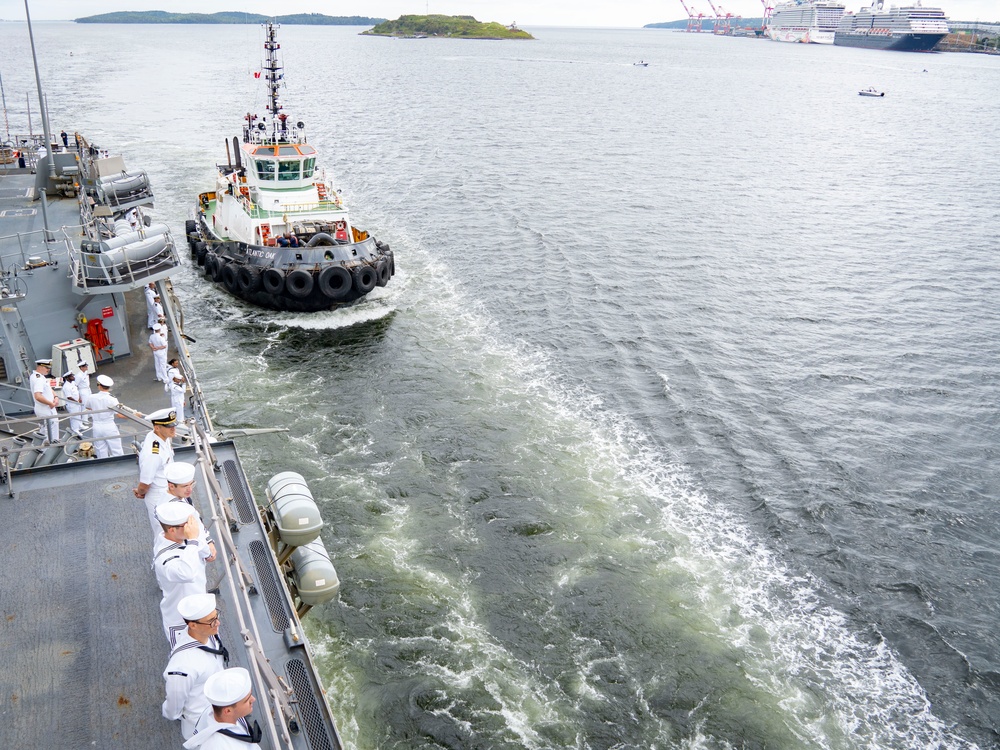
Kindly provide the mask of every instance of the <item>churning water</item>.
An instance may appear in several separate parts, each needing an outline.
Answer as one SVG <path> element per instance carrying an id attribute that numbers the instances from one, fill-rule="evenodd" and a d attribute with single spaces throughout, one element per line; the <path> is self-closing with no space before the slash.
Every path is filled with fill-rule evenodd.
<path id="1" fill-rule="evenodd" d="M 344 583 L 340 600 L 309 615 L 341 731 L 357 748 L 963 748 L 995 746 L 1000 719 L 998 643 L 998 308 L 996 146 L 1000 58 L 953 54 L 921 55 L 763 42 L 660 31 L 537 29 L 535 43 L 360 38 L 359 29 L 283 27 L 286 112 L 304 120 L 360 224 L 394 247 L 399 271 L 392 283 L 355 308 L 310 316 L 277 315 L 247 308 L 187 269 L 177 278 L 195 358 L 220 426 L 287 426 L 288 434 L 251 439 L 240 447 L 257 487 L 278 470 L 302 471 L 323 503 L 327 542 Z M 259 69 L 262 36 L 258 28 L 37 25 L 54 127 L 76 128 L 151 172 L 161 217 L 178 233 L 247 111 L 263 110 L 252 72 Z M 4 75 L 9 106 L 28 89 L 27 71 L 8 69 L 25 54 L 24 26 L 6 24 Z M 888 92 L 883 100 L 857 97 L 870 84 Z"/>

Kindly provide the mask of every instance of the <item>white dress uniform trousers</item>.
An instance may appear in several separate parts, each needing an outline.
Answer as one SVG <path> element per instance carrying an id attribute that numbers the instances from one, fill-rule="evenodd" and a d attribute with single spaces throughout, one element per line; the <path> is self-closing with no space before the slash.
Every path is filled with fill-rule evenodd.
<path id="1" fill-rule="evenodd" d="M 110 412 L 99 414 L 93 414 L 92 438 L 98 458 L 124 455 L 121 439 L 117 437 L 118 429 L 115 423 L 115 414 Z M 99 391 L 98 393 L 92 394 L 86 400 L 84 406 L 91 411 L 97 411 L 111 408 L 119 403 L 117 399 L 105 391 Z"/>

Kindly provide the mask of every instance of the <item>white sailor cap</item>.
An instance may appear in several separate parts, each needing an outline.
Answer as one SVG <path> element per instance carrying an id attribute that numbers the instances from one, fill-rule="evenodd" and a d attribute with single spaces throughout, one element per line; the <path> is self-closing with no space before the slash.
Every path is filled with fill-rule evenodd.
<path id="1" fill-rule="evenodd" d="M 166 409 L 162 409 L 150 414 L 147 417 L 153 425 L 157 425 L 161 426 L 170 427 L 176 426 L 176 411 L 167 407 Z"/>
<path id="2" fill-rule="evenodd" d="M 201 619 L 217 609 L 216 599 L 215 595 L 204 593 L 189 595 L 183 598 L 178 603 L 177 610 L 181 617 L 186 621 L 192 621 Z"/>
<path id="3" fill-rule="evenodd" d="M 245 668 L 239 667 L 233 667 L 217 672 L 209 677 L 204 686 L 204 694 L 212 705 L 221 707 L 230 706 L 246 698 L 252 690 L 252 683 L 249 672 Z"/>
<path id="4" fill-rule="evenodd" d="M 194 465 L 184 462 L 171 462 L 166 467 L 164 471 L 166 481 L 172 484 L 179 485 L 188 484 L 194 480 L 196 470 Z"/>
<path id="5" fill-rule="evenodd" d="M 89 368 L 89 364 L 85 361 L 80 361 L 77 368 L 82 369 Z"/>
<path id="6" fill-rule="evenodd" d="M 155 331 L 159 331 L 161 328 L 160 324 L 158 323 L 157 323 L 153 325 L 152 330 Z"/>
<path id="7" fill-rule="evenodd" d="M 113 386 L 114 382 L 112 378 L 106 375 L 101 374 L 97 376 L 96 381 L 97 379 L 98 384 L 109 388 Z"/>
<path id="8" fill-rule="evenodd" d="M 37 365 L 43 365 L 51 367 L 52 363 L 52 358 L 46 359 L 37 359 L 35 363 Z"/>
<path id="9" fill-rule="evenodd" d="M 170 501 L 156 506 L 155 513 L 157 520 L 168 526 L 183 526 L 187 521 L 195 512 L 192 506 L 184 502 L 178 502 Z"/>

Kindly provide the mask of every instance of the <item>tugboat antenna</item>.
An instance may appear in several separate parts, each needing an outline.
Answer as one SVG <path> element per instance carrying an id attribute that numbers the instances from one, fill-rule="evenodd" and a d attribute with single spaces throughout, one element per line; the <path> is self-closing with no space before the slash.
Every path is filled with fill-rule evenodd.
<path id="1" fill-rule="evenodd" d="M 280 47 L 276 40 L 276 24 L 269 20 L 266 24 L 266 37 L 264 45 L 267 55 L 264 67 L 268 84 L 269 108 L 272 120 L 272 133 L 275 143 L 280 139 L 279 127 L 283 134 L 286 129 L 285 119 L 281 114 L 281 107 L 278 95 L 279 83 L 282 77 L 279 73 L 281 67 L 278 62 L 277 51 Z"/>

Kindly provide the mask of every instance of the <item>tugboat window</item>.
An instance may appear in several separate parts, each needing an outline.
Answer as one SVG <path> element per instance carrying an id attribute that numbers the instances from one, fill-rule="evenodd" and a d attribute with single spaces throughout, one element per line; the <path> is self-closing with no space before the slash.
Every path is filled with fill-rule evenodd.
<path id="1" fill-rule="evenodd" d="M 256 160 L 258 178 L 261 180 L 274 180 L 275 165 L 273 161 L 267 160 Z"/>
<path id="2" fill-rule="evenodd" d="M 303 160 L 303 168 L 302 177 L 305 179 L 311 178 L 315 170 L 315 166 L 316 158 L 308 158 Z"/>
<path id="3" fill-rule="evenodd" d="M 290 161 L 284 160 L 279 163 L 278 178 L 280 181 L 297 180 L 300 176 L 300 164 L 299 160 Z"/>
<path id="4" fill-rule="evenodd" d="M 299 151 L 293 146 L 281 146 L 279 149 L 279 156 L 297 156 Z"/>

